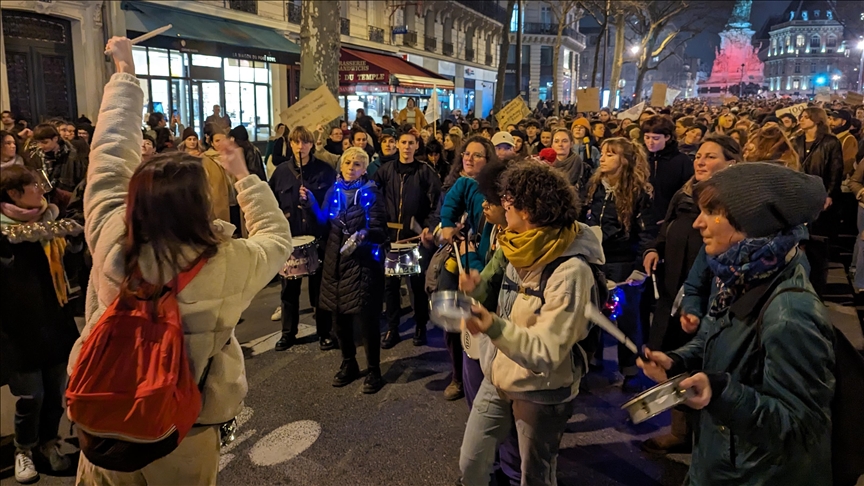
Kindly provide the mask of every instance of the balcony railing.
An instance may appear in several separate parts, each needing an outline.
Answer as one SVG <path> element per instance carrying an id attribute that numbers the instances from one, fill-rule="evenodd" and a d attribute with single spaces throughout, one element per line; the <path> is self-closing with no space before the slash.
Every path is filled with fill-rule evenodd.
<path id="1" fill-rule="evenodd" d="M 346 18 L 340 18 L 340 33 L 343 35 L 349 36 L 351 35 L 350 30 L 350 19 Z"/>
<path id="2" fill-rule="evenodd" d="M 294 3 L 286 3 L 287 11 L 288 22 L 293 24 L 300 25 L 302 22 L 302 6 Z"/>
<path id="3" fill-rule="evenodd" d="M 486 54 L 485 57 L 485 64 L 491 66 L 492 66 L 493 62 L 493 55 L 491 54 Z"/>
<path id="4" fill-rule="evenodd" d="M 424 37 L 424 49 L 427 51 L 431 52 L 435 52 L 437 49 L 437 39 L 433 37 Z"/>
<path id="5" fill-rule="evenodd" d="M 454 53 L 454 45 L 451 43 L 443 42 L 442 45 L 442 54 L 446 56 L 452 56 Z"/>
<path id="6" fill-rule="evenodd" d="M 370 41 L 374 42 L 383 43 L 384 41 L 384 30 L 380 28 L 372 26 L 368 26 L 368 37 Z"/>
<path id="7" fill-rule="evenodd" d="M 523 24 L 523 34 L 544 35 L 557 36 L 558 32 L 558 25 L 553 23 L 531 22 L 527 22 Z M 572 28 L 567 27 L 563 30 L 562 35 L 567 37 L 571 37 L 579 43 L 586 45 L 586 36 Z"/>
<path id="8" fill-rule="evenodd" d="M 418 36 L 416 31 L 407 31 L 403 36 L 403 46 L 416 47 L 417 43 Z"/>
<path id="9" fill-rule="evenodd" d="M 230 9 L 255 14 L 257 15 L 258 11 L 258 6 L 256 0 L 229 0 L 228 4 Z"/>
<path id="10" fill-rule="evenodd" d="M 495 2 L 488 0 L 456 0 L 456 2 L 480 14 L 488 17 L 500 23 L 510 22 L 506 10 Z"/>
<path id="11" fill-rule="evenodd" d="M 468 61 L 473 62 L 475 57 L 475 51 L 471 49 L 466 49 L 465 54 L 465 60 Z"/>

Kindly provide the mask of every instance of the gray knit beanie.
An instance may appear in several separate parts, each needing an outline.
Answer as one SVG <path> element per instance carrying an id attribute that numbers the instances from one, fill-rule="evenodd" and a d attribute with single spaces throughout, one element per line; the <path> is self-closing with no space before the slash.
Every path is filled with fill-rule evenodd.
<path id="1" fill-rule="evenodd" d="M 772 163 L 748 163 L 737 164 L 713 175 L 710 180 L 719 192 L 721 204 L 728 210 L 728 215 L 748 237 L 766 237 L 815 220 L 821 212 L 828 196 L 821 179 Z"/>

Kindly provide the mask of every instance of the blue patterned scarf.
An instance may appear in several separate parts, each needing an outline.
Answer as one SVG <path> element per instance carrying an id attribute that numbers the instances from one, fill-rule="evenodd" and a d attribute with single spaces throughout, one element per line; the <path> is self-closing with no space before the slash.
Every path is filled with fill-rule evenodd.
<path id="1" fill-rule="evenodd" d="M 723 314 L 746 290 L 774 277 L 787 266 L 787 254 L 808 236 L 806 228 L 802 225 L 769 237 L 747 238 L 735 244 L 722 254 L 708 258 L 708 264 L 717 279 L 718 290 L 709 310 L 709 315 L 716 316 Z"/>

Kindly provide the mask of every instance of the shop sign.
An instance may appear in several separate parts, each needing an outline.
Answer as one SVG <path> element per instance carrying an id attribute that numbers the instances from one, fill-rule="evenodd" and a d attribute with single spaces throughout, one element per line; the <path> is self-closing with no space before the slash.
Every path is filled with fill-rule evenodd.
<path id="1" fill-rule="evenodd" d="M 475 76 L 476 74 L 474 69 L 470 68 L 465 68 L 464 76 L 467 78 L 475 78 Z"/>
<path id="2" fill-rule="evenodd" d="M 268 54 L 259 54 L 248 52 L 234 52 L 229 56 L 236 59 L 258 61 L 264 62 L 273 63 L 277 62 L 277 58 Z"/>
<path id="3" fill-rule="evenodd" d="M 388 72 L 375 65 L 370 65 L 366 60 L 344 60 L 340 62 L 339 71 L 340 83 L 350 84 L 363 83 L 388 83 Z"/>

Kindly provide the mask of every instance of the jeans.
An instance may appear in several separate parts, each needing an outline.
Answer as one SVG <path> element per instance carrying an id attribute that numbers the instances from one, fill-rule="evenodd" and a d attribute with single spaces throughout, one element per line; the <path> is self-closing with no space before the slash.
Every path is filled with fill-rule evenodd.
<path id="1" fill-rule="evenodd" d="M 296 336 L 298 332 L 300 306 L 299 302 L 302 285 L 302 278 L 289 279 L 283 277 L 281 290 L 282 320 L 282 332 L 287 335 Z M 329 338 L 331 333 L 333 317 L 331 312 L 317 309 L 323 271 L 319 271 L 308 276 L 309 280 L 309 302 L 316 311 L 315 317 L 317 334 L 319 338 Z"/>
<path id="2" fill-rule="evenodd" d="M 354 338 L 354 326 L 356 325 L 361 329 L 362 341 L 366 353 L 367 367 L 376 369 L 380 364 L 380 339 L 379 335 L 380 329 L 379 321 L 380 317 L 380 299 L 376 305 L 367 305 L 360 314 L 336 314 L 336 333 L 343 360 L 355 359 L 356 349 Z"/>
<path id="3" fill-rule="evenodd" d="M 460 469 L 462 473 L 462 483 L 466 486 L 487 486 L 498 446 L 507 437 L 515 423 L 521 459 L 521 486 L 556 485 L 557 458 L 561 439 L 567 422 L 573 411 L 573 401 L 559 404 L 547 405 L 520 400 L 510 400 L 506 393 L 495 388 L 488 379 L 484 379 L 477 394 L 466 427 L 460 453 Z"/>
<path id="4" fill-rule="evenodd" d="M 857 222 L 858 236 L 855 242 L 855 250 L 853 256 L 856 269 L 855 278 L 853 284 L 856 289 L 864 290 L 864 207 L 858 205 Z"/>
<path id="5" fill-rule="evenodd" d="M 12 372 L 9 379 L 10 392 L 17 397 L 14 424 L 15 436 L 14 443 L 17 448 L 30 449 L 53 440 L 57 437 L 60 421 L 64 412 L 63 405 L 65 399 L 64 395 L 67 383 L 66 363 L 64 362 L 38 370 L 23 372 Z"/>

